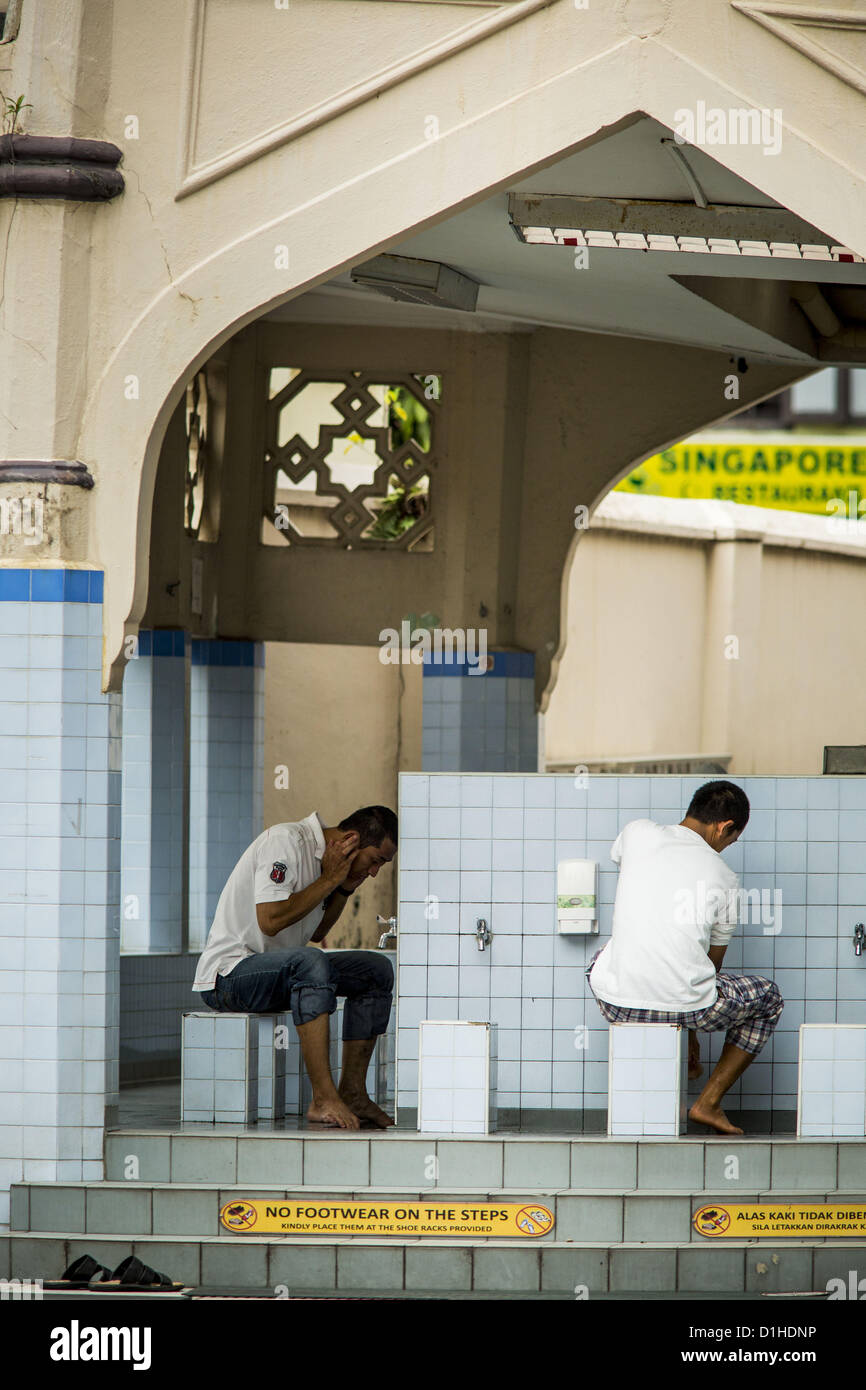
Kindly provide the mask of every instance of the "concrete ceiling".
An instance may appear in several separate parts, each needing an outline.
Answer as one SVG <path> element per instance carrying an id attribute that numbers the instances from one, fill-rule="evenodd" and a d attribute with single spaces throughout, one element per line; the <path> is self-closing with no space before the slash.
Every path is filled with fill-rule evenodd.
<path id="1" fill-rule="evenodd" d="M 821 285 L 837 309 L 844 306 L 846 326 L 866 324 L 866 264 L 825 263 L 719 255 L 591 249 L 589 269 L 576 270 L 571 246 L 521 244 L 508 222 L 508 192 L 658 200 L 694 207 L 693 195 L 681 168 L 662 141 L 672 133 L 650 118 L 636 115 L 630 122 L 553 165 L 519 179 L 506 189 L 387 248 L 387 253 L 440 262 L 477 281 L 480 287 L 475 313 L 394 302 L 352 283 L 348 272 L 270 313 L 271 320 L 449 328 L 477 332 L 530 331 L 537 326 L 549 326 L 725 350 L 757 360 L 824 365 L 825 360 L 843 360 L 844 354 L 817 359 L 817 335 L 797 305 L 789 305 L 783 287 L 793 282 Z M 700 150 L 687 146 L 682 150 L 710 205 L 774 208 L 777 204 Z M 816 234 L 815 241 L 835 242 L 835 237 Z M 752 300 L 764 305 L 763 313 L 751 311 Z M 753 294 L 743 282 L 756 281 Z"/>

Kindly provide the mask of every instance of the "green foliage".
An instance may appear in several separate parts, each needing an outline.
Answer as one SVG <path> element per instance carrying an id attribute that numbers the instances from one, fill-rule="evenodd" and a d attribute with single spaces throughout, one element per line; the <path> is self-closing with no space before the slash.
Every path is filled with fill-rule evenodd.
<path id="1" fill-rule="evenodd" d="M 427 510 L 427 480 L 406 487 L 392 476 L 387 497 L 376 504 L 376 521 L 366 534 L 370 539 L 394 540 L 411 528 Z M 403 386 L 388 389 L 386 397 L 389 408 L 389 425 L 393 439 L 401 445 L 414 442 L 422 452 L 429 452 L 431 445 L 431 424 L 429 412 L 413 393 Z"/>
<path id="2" fill-rule="evenodd" d="M 370 539 L 392 540 L 396 539 L 413 526 L 426 510 L 427 502 L 427 489 L 420 484 L 407 488 L 403 485 L 397 484 L 390 488 L 387 498 L 376 504 L 376 520 L 366 534 Z"/>
<path id="3" fill-rule="evenodd" d="M 430 414 L 424 406 L 407 388 L 401 386 L 389 390 L 386 398 L 389 404 L 389 424 L 393 434 L 403 445 L 413 440 L 423 452 L 429 452 L 431 441 Z"/>
<path id="4" fill-rule="evenodd" d="M 24 100 L 24 93 L 15 98 L 9 98 L 0 90 L 0 118 L 3 128 L 2 133 L 7 135 L 22 134 L 19 122 L 19 118 L 24 109 L 32 109 L 32 104 Z"/>

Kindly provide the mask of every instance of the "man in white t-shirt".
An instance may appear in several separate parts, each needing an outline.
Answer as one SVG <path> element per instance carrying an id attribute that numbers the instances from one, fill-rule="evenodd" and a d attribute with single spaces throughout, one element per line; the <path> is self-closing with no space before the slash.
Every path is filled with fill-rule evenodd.
<path id="1" fill-rule="evenodd" d="M 223 889 L 192 988 L 215 1010 L 258 1013 L 292 1011 L 313 1093 L 308 1120 L 351 1130 L 366 1122 L 384 1128 L 394 1121 L 367 1096 L 365 1079 L 376 1038 L 387 1029 L 392 1002 L 393 970 L 387 957 L 374 951 L 330 952 L 307 947 L 322 940 L 360 884 L 393 859 L 397 848 L 397 816 L 387 807 L 371 806 L 354 812 L 335 827 L 326 827 L 316 812 L 299 822 L 273 825 L 253 842 L 238 861 Z M 343 1062 L 339 1088 L 335 1086 L 329 1064 L 329 1015 L 335 1011 L 337 995 L 346 997 L 343 1025 Z"/>
<path id="2" fill-rule="evenodd" d="M 722 1133 L 743 1133 L 726 1118 L 720 1100 L 766 1044 L 782 1012 L 783 1002 L 776 983 L 759 976 L 718 973 L 737 922 L 740 897 L 737 876 L 719 856 L 736 841 L 749 820 L 749 803 L 744 791 L 731 782 L 714 780 L 694 793 L 685 817 L 678 825 L 659 825 L 648 819 L 633 820 L 624 827 L 610 851 L 620 870 L 610 942 L 591 960 L 586 977 L 608 1022 L 667 1022 L 685 1025 L 690 1031 L 690 1076 L 701 1075 L 696 1031 L 726 1031 L 726 1041 L 718 1062 L 688 1116 Z"/>

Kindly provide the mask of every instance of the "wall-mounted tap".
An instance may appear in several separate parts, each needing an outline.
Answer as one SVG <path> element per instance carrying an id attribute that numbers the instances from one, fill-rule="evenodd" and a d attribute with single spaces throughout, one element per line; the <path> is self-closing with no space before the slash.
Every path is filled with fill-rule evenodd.
<path id="1" fill-rule="evenodd" d="M 475 937 L 476 935 L 477 946 L 479 951 L 484 951 L 485 947 L 490 943 L 492 936 L 486 920 L 481 918 L 477 919 Z"/>
<path id="2" fill-rule="evenodd" d="M 385 948 L 387 942 L 392 941 L 396 942 L 397 938 L 397 920 L 395 916 L 386 919 L 377 913 L 377 923 L 387 927 L 387 931 L 380 935 L 379 942 L 379 949 Z"/>
<path id="3" fill-rule="evenodd" d="M 855 953 L 858 957 L 862 954 L 864 946 L 866 942 L 866 927 L 862 922 L 855 925 L 853 938 Z"/>

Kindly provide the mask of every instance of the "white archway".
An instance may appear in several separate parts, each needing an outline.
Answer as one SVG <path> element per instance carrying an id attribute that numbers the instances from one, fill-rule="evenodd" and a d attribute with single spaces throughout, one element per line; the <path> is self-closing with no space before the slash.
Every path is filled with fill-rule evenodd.
<path id="1" fill-rule="evenodd" d="M 742 106 L 748 99 L 661 46 L 632 39 L 598 58 L 560 73 L 470 123 L 439 135 L 271 220 L 247 226 L 238 236 L 188 267 L 152 301 L 125 334 L 105 366 L 84 417 L 80 455 L 98 480 L 90 503 L 94 557 L 106 569 L 104 675 L 118 681 L 124 632 L 137 626 L 144 609 L 153 487 L 165 427 L 191 373 L 221 344 L 248 322 L 404 237 L 512 184 L 520 177 L 558 160 L 640 110 L 672 128 L 675 110 L 700 102 L 721 107 Z M 832 233 L 854 250 L 866 255 L 866 180 L 782 122 L 782 150 L 768 159 L 760 146 L 734 145 L 709 150 L 713 157 L 807 221 L 823 226 L 833 208 Z M 397 198 L 394 191 L 397 172 L 404 176 Z M 128 398 L 133 377 L 139 396 Z"/>

